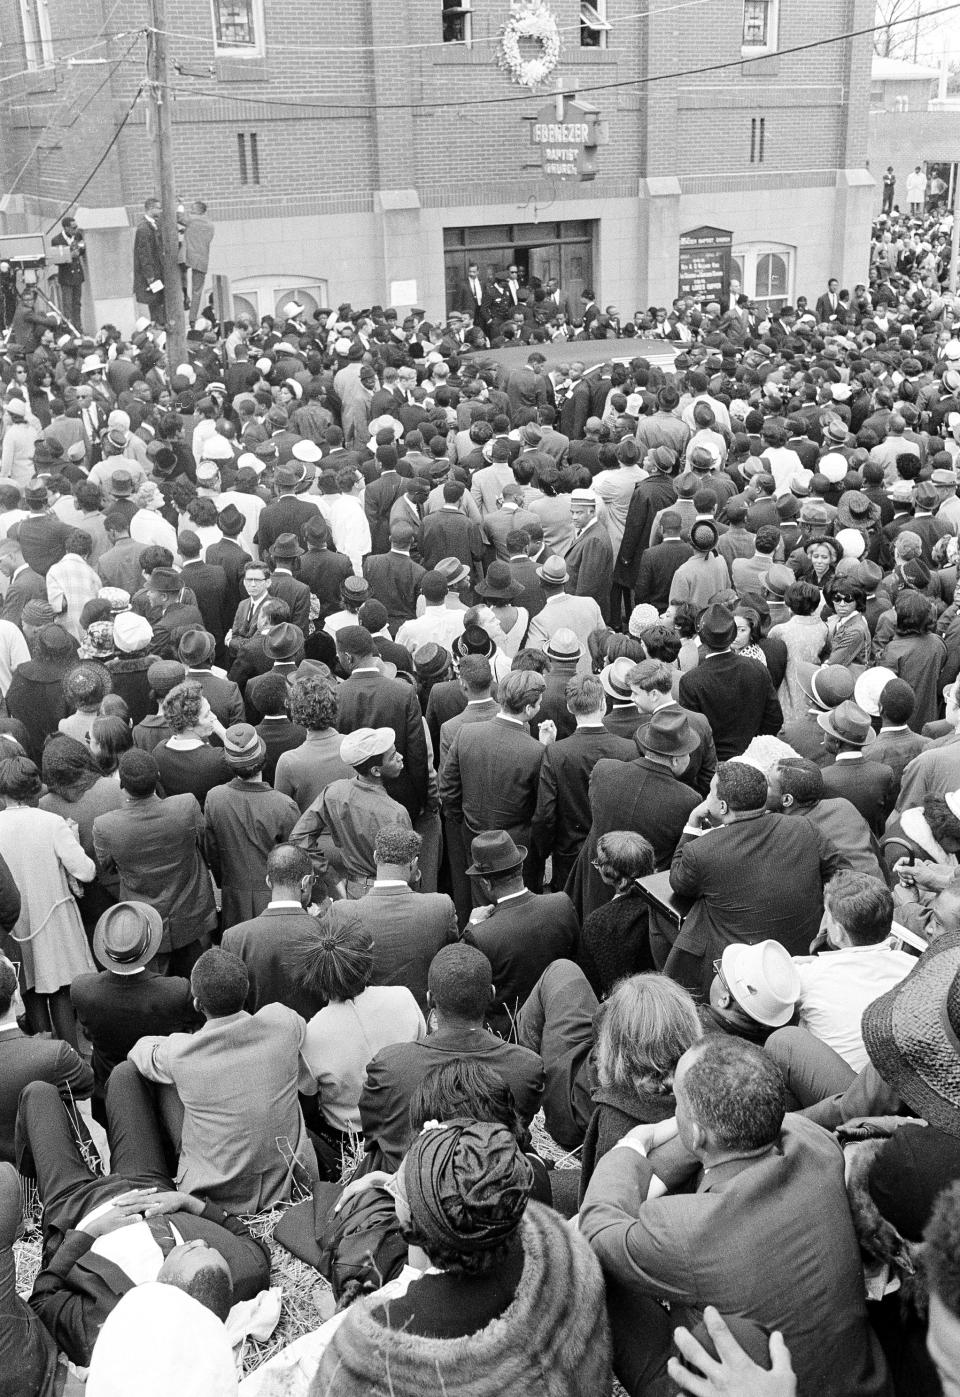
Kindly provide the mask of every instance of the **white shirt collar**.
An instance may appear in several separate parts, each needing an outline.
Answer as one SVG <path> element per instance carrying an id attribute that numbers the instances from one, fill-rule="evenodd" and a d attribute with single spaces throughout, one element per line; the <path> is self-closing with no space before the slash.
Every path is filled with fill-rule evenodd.
<path id="1" fill-rule="evenodd" d="M 266 910 L 277 909 L 293 909 L 302 910 L 302 904 L 298 901 L 282 899 L 271 900 Z"/>
<path id="2" fill-rule="evenodd" d="M 378 879 L 374 881 L 373 887 L 397 887 L 408 888 L 409 886 L 404 880 L 396 879 Z"/>

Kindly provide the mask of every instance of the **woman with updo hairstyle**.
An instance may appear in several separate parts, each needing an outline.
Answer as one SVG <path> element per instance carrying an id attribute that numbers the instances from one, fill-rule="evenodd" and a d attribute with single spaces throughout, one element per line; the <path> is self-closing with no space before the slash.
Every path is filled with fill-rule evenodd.
<path id="1" fill-rule="evenodd" d="M 373 941 L 358 921 L 319 922 L 316 940 L 302 956 L 302 978 L 306 988 L 328 1003 L 309 1020 L 300 1055 L 315 1080 L 317 1116 L 307 1124 L 329 1149 L 333 1178 L 342 1177 L 342 1151 L 349 1151 L 350 1139 L 362 1133 L 359 1104 L 368 1064 L 382 1048 L 397 1043 L 415 1041 L 426 1036 L 426 1023 L 412 992 L 404 985 L 370 985 L 374 966 Z M 302 1087 L 305 1096 L 313 1093 Z"/>
<path id="2" fill-rule="evenodd" d="M 849 577 L 837 577 L 829 587 L 826 596 L 833 613 L 827 617 L 829 636 L 824 659 L 826 663 L 863 667 L 869 665 L 872 651 L 872 638 L 865 614 L 866 606 L 866 591 Z"/>
<path id="3" fill-rule="evenodd" d="M 7 958 L 21 964 L 20 983 L 29 1024 L 33 1033 L 45 1031 L 77 1047 L 76 1022 L 69 996 L 70 983 L 79 975 L 96 969 L 84 931 L 74 893 L 93 880 L 97 866 L 82 848 L 69 823 L 53 812 L 37 808 L 42 787 L 37 766 L 26 757 L 16 756 L 0 761 L 0 795 L 5 803 L 0 815 L 0 853 L 20 891 L 20 913 L 2 946 Z"/>
<path id="4" fill-rule="evenodd" d="M 202 807 L 209 790 L 232 779 L 232 773 L 222 750 L 211 745 L 210 738 L 214 733 L 223 731 L 203 694 L 199 682 L 186 681 L 172 688 L 161 703 L 161 711 L 172 732 L 172 736 L 157 744 L 153 751 L 159 770 L 161 783 L 167 795 L 193 793 Z"/>
<path id="5" fill-rule="evenodd" d="M 942 640 L 935 634 L 936 608 L 931 598 L 917 590 L 904 590 L 898 596 L 895 603 L 896 633 L 878 657 L 878 663 L 890 669 L 913 688 L 916 703 L 908 724 L 914 732 L 921 732 L 926 723 L 934 721 L 938 717 L 940 692 L 940 676 L 947 660 L 947 650 Z"/>
<path id="6" fill-rule="evenodd" d="M 804 717 L 809 706 L 809 700 L 799 682 L 799 666 L 804 663 L 819 664 L 819 657 L 827 640 L 827 626 L 818 614 L 822 601 L 820 590 L 813 582 L 799 580 L 787 587 L 783 600 L 791 614 L 788 621 L 773 626 L 769 632 L 770 638 L 780 640 L 786 645 L 787 653 L 786 671 L 778 692 L 785 723 Z"/>
<path id="7" fill-rule="evenodd" d="M 655 968 L 650 952 L 648 906 L 641 894 L 638 880 L 655 872 L 654 850 L 647 839 L 634 831 L 619 830 L 606 832 L 597 841 L 593 864 L 602 882 L 614 891 L 611 898 L 586 916 L 582 927 L 577 959 L 598 998 L 608 995 L 623 976 Z"/>
<path id="8" fill-rule="evenodd" d="M 552 1210 L 531 1200 L 534 1172 L 509 1126 L 463 1118 L 441 1123 L 429 1119 L 408 1151 L 390 1185 L 398 1218 L 409 1246 L 409 1263 L 423 1273 L 405 1288 L 368 1296 L 353 1303 L 324 1353 L 311 1387 L 311 1397 L 364 1397 L 389 1391 L 392 1397 L 421 1397 L 435 1393 L 498 1397 L 550 1392 L 550 1397 L 583 1397 L 610 1392 L 612 1380 L 609 1331 L 602 1271 L 590 1245 Z"/>
<path id="9" fill-rule="evenodd" d="M 118 771 L 120 757 L 133 746 L 132 732 L 128 721 L 119 716 L 97 716 L 92 725 L 89 746 L 104 776 L 119 782 Z"/>
<path id="10" fill-rule="evenodd" d="M 102 666 L 88 661 L 78 665 L 67 674 L 63 681 L 64 695 L 71 713 L 59 721 L 58 732 L 84 743 L 88 742 L 93 722 L 97 715 L 101 701 L 111 688 L 111 680 L 108 671 Z"/>

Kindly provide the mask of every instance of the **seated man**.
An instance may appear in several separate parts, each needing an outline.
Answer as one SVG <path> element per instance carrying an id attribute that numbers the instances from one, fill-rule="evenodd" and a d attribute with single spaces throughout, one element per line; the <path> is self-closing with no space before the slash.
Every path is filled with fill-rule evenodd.
<path id="1" fill-rule="evenodd" d="M 90 1097 L 93 1087 L 93 1073 L 74 1048 L 62 1040 L 27 1036 L 20 1030 L 17 1020 L 25 1011 L 18 984 L 17 970 L 9 960 L 0 954 L 0 1160 L 13 1162 L 15 1158 L 14 1130 L 20 1093 L 31 1082 L 50 1082 L 59 1092 L 65 1103 Z"/>
<path id="2" fill-rule="evenodd" d="M 794 957 L 800 977 L 799 1026 L 834 1050 L 856 1073 L 866 1066 L 868 1059 L 861 1032 L 861 1015 L 866 1006 L 898 984 L 917 964 L 916 957 L 899 948 L 892 937 L 894 902 L 890 891 L 881 879 L 845 871 L 837 874 L 824 889 L 825 925 L 812 955 Z"/>
<path id="3" fill-rule="evenodd" d="M 227 1270 L 234 1300 L 251 1299 L 269 1284 L 269 1251 L 245 1226 L 208 1200 L 177 1191 L 166 1165 L 164 1143 L 154 1114 L 148 1086 L 130 1064 L 121 1064 L 112 1075 L 106 1096 L 112 1172 L 107 1178 L 94 1176 L 78 1146 L 72 1125 L 51 1084 L 34 1082 L 23 1091 L 17 1128 L 18 1168 L 35 1173 L 43 1209 L 43 1261 L 29 1303 L 65 1354 L 76 1364 L 87 1367 L 100 1330 L 121 1296 L 138 1284 L 159 1279 L 178 1284 L 196 1297 L 225 1286 Z"/>
<path id="4" fill-rule="evenodd" d="M 368 892 L 360 899 L 333 901 L 327 914 L 330 927 L 359 926 L 368 933 L 373 943 L 373 970 L 370 984 L 381 986 L 402 985 L 409 989 L 425 1016 L 427 1012 L 427 976 L 434 957 L 441 948 L 458 940 L 456 912 L 452 900 L 444 894 L 415 891 L 420 881 L 419 858 L 423 841 L 418 833 L 399 824 L 383 826 L 373 843 L 377 878 Z"/>
<path id="5" fill-rule="evenodd" d="M 243 1009 L 249 992 L 248 972 L 241 958 L 221 949 L 210 949 L 197 960 L 190 977 L 193 997 L 207 1022 L 198 1033 L 141 1038 L 130 1051 L 129 1059 L 147 1080 L 175 1087 L 178 1101 L 165 1094 L 165 1116 L 179 1149 L 178 1187 L 218 1202 L 227 1211 L 237 1214 L 254 1213 L 287 1199 L 298 1179 L 309 1187 L 319 1178 L 316 1159 L 299 1106 L 298 1080 L 305 1067 L 299 1054 L 307 1026 L 299 1014 L 280 1004 L 269 1004 L 252 1016 Z"/>
<path id="6" fill-rule="evenodd" d="M 266 864 L 266 884 L 270 891 L 270 903 L 258 916 L 230 927 L 224 934 L 222 948 L 239 956 L 246 966 L 250 984 L 245 1006 L 254 1014 L 266 1005 L 276 1003 L 285 1005 L 308 1019 L 323 1007 L 324 999 L 305 984 L 302 969 L 303 955 L 317 943 L 321 922 L 309 912 L 315 881 L 312 862 L 307 852 L 290 844 L 281 844 L 270 850 Z"/>
<path id="7" fill-rule="evenodd" d="M 823 913 L 823 882 L 836 871 L 839 856 L 825 848 L 817 831 L 808 821 L 766 811 L 768 788 L 764 774 L 741 760 L 721 761 L 708 798 L 692 811 L 673 857 L 669 881 L 675 893 L 694 900 L 666 960 L 665 972 L 695 991 L 708 989 L 713 962 L 730 942 L 752 943 L 765 938 L 780 941 L 793 954 L 805 954 L 817 933 Z"/>
<path id="8" fill-rule="evenodd" d="M 495 993 L 494 1003 L 487 1016 L 491 1030 L 507 1037 L 518 1013 L 543 971 L 556 959 L 575 957 L 580 926 L 571 900 L 564 892 L 537 895 L 524 886 L 523 864 L 527 851 L 504 831 L 490 830 L 476 836 L 471 843 L 472 864 L 465 872 L 476 881 L 487 903 L 474 909 L 463 933 L 463 941 L 480 949 L 490 961 Z"/>
<path id="9" fill-rule="evenodd" d="M 71 1000 L 84 1033 L 92 1044 L 92 1065 L 94 1076 L 93 1115 L 103 1126 L 106 1122 L 104 1107 L 107 1079 L 145 1031 L 161 1034 L 195 1031 L 202 1021 L 194 1007 L 188 979 L 181 977 L 160 975 L 154 962 L 163 936 L 163 918 L 155 908 L 140 902 L 120 902 L 107 909 L 94 929 L 93 951 L 104 970 L 79 975 L 70 986 Z"/>
<path id="10" fill-rule="evenodd" d="M 489 959 L 474 947 L 460 943 L 442 948 L 432 960 L 428 978 L 429 1031 L 426 1039 L 392 1045 L 380 1051 L 367 1066 L 366 1079 L 358 1106 L 369 1151 L 378 1150 L 378 1167 L 396 1169 L 409 1143 L 409 1105 L 412 1094 L 430 1067 L 459 1056 L 486 1063 L 496 1069 L 512 1092 L 518 1115 L 527 1125 L 539 1107 L 543 1088 L 543 1063 L 537 1054 L 485 1031 L 483 1023 L 495 995 Z"/>
<path id="11" fill-rule="evenodd" d="M 597 1162 L 580 1211 L 580 1227 L 596 1251 L 606 1274 L 614 1348 L 614 1370 L 631 1396 L 670 1391 L 665 1374 L 675 1326 L 696 1321 L 707 1304 L 784 1335 L 802 1391 L 837 1397 L 881 1397 L 889 1391 L 885 1361 L 867 1318 L 860 1255 L 845 1190 L 843 1154 L 837 1142 L 811 1122 L 795 1115 L 785 1119 L 783 1078 L 758 1046 L 737 1039 L 713 1035 L 683 1053 L 674 1077 L 678 1137 L 645 1158 L 651 1127 L 637 1127 Z M 698 1176 L 697 1192 L 663 1196 L 663 1183 L 650 1189 L 658 1169 L 677 1182 L 684 1171 L 660 1163 L 668 1153 L 687 1156 L 689 1174 Z"/>

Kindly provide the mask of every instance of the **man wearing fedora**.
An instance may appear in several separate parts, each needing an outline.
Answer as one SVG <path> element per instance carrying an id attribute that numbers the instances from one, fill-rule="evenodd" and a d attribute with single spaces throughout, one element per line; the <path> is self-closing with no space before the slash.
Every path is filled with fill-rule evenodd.
<path id="1" fill-rule="evenodd" d="M 644 836 L 651 844 L 658 870 L 666 869 L 692 810 L 698 805 L 696 793 L 681 779 L 701 741 L 682 712 L 655 713 L 636 734 L 635 749 L 640 754 L 631 761 L 602 759 L 594 766 L 589 783 L 591 826 L 574 868 L 571 895 L 582 921 L 592 912 L 612 899 L 613 890 L 595 869 L 596 849 L 600 836 L 614 830 L 629 830 Z"/>
<path id="2" fill-rule="evenodd" d="M 276 500 L 264 508 L 259 517 L 256 541 L 262 556 L 267 556 L 275 541 L 282 535 L 292 535 L 296 538 L 304 524 L 318 512 L 318 505 L 299 496 L 296 488 L 305 474 L 303 463 L 294 463 L 277 467 L 274 478 Z"/>
<path id="3" fill-rule="evenodd" d="M 817 934 L 823 915 L 823 885 L 839 866 L 838 852 L 827 848 L 809 821 L 767 812 L 768 786 L 764 773 L 741 761 L 721 761 L 708 798 L 691 812 L 672 859 L 670 882 L 674 892 L 693 901 L 666 959 L 664 972 L 696 992 L 707 991 L 712 977 L 711 966 L 727 944 L 771 939 L 779 941 L 793 954 L 805 954 Z"/>
<path id="4" fill-rule="evenodd" d="M 235 608 L 228 603 L 228 576 L 221 566 L 203 560 L 201 541 L 193 530 L 182 530 L 177 541 L 179 553 L 182 561 L 181 572 L 184 584 L 193 592 L 204 620 L 205 629 L 214 636 L 218 660 L 224 657 L 224 633 Z"/>
<path id="5" fill-rule="evenodd" d="M 802 715 L 783 724 L 778 735 L 797 755 L 814 762 L 819 766 L 825 766 L 831 759 L 823 744 L 824 732 L 818 721 L 819 716 L 854 696 L 854 675 L 842 665 L 818 665 L 805 661 L 797 661 L 797 681 L 802 691 L 811 702 L 811 707 Z"/>
<path id="6" fill-rule="evenodd" d="M 258 696 L 265 682 L 273 675 L 280 674 L 286 681 L 292 677 L 304 655 L 304 636 L 299 627 L 289 622 L 280 622 L 264 631 L 261 641 L 264 657 L 271 667 L 262 673 L 253 675 L 247 679 L 243 691 L 243 701 L 248 720 L 255 723 L 262 720 L 263 710 L 258 702 Z"/>
<path id="7" fill-rule="evenodd" d="M 877 740 L 869 715 L 852 700 L 847 699 L 817 716 L 817 723 L 824 733 L 824 749 L 831 761 L 823 767 L 824 790 L 827 795 L 845 798 L 857 809 L 877 836 L 882 834 L 885 821 L 893 805 L 896 793 L 896 779 L 892 770 L 882 762 L 865 760 L 865 750 Z"/>
<path id="8" fill-rule="evenodd" d="M 203 629 L 203 618 L 198 607 L 186 599 L 186 593 L 179 570 L 171 567 L 154 567 L 149 576 L 144 589 L 147 617 L 153 629 L 153 650 L 163 658 L 176 658 L 180 639 L 188 630 Z"/>
<path id="9" fill-rule="evenodd" d="M 590 775 L 600 759 L 631 762 L 636 755 L 636 746 L 625 737 L 615 735 L 604 726 L 605 694 L 601 682 L 593 676 L 577 675 L 568 679 L 565 686 L 565 704 L 576 725 L 575 731 L 547 745 L 540 770 L 537 806 L 531 830 L 531 842 L 540 859 L 552 858 L 551 888 L 555 893 L 563 891 L 590 830 L 592 817 L 589 795 Z"/>
<path id="10" fill-rule="evenodd" d="M 269 551 L 272 565 L 272 571 L 269 584 L 269 594 L 286 602 L 290 610 L 290 620 L 306 635 L 309 628 L 311 592 L 308 586 L 294 576 L 293 569 L 303 552 L 294 533 L 283 533 L 276 538 Z"/>
<path id="11" fill-rule="evenodd" d="M 258 915 L 268 904 L 267 858 L 273 847 L 286 842 L 300 817 L 299 807 L 290 797 L 266 784 L 262 775 L 267 753 L 266 744 L 253 727 L 241 721 L 226 728 L 223 735 L 224 755 L 233 779 L 209 792 L 204 807 L 204 851 L 209 868 L 222 893 L 221 931 Z"/>
<path id="12" fill-rule="evenodd" d="M 575 539 L 565 558 L 571 596 L 591 597 L 598 604 L 604 623 L 609 619 L 614 557 L 609 534 L 597 515 L 601 502 L 595 493 L 588 489 L 573 489 L 570 499 L 570 511 L 575 530 Z"/>
<path id="13" fill-rule="evenodd" d="M 576 636 L 581 647 L 582 657 L 580 663 L 581 672 L 589 673 L 589 657 L 587 642 L 590 634 L 604 625 L 603 615 L 596 600 L 591 597 L 570 595 L 566 589 L 570 579 L 566 563 L 562 557 L 550 556 L 536 571 L 545 595 L 545 607 L 532 619 L 526 643 L 532 648 L 545 649 L 554 633 L 561 629 L 571 630 Z"/>
<path id="14" fill-rule="evenodd" d="M 28 512 L 27 517 L 19 522 L 19 542 L 25 561 L 38 574 L 45 577 L 51 566 L 62 558 L 66 550 L 66 540 L 70 530 L 50 508 L 49 494 L 46 485 L 40 480 L 28 483 L 24 490 L 24 499 Z"/>
<path id="15" fill-rule="evenodd" d="M 556 960 L 574 958 L 580 928 L 570 898 L 562 891 L 537 895 L 524 885 L 523 867 L 528 851 L 503 830 L 488 830 L 472 838 L 470 849 L 472 861 L 465 873 L 478 883 L 485 903 L 473 911 L 462 935 L 463 942 L 478 947 L 491 962 L 495 999 L 487 1017 L 490 1028 L 508 1037 L 520 1009 L 545 969 Z"/>
<path id="16" fill-rule="evenodd" d="M 225 727 L 243 721 L 244 705 L 238 686 L 226 677 L 224 671 L 214 672 L 215 638 L 208 630 L 195 629 L 186 631 L 180 638 L 177 655 L 185 670 L 185 678 L 199 684 L 202 692 L 219 722 Z"/>
<path id="17" fill-rule="evenodd" d="M 542 653 L 550 663 L 544 674 L 546 684 L 535 726 L 530 730 L 542 741 L 551 740 L 543 735 L 545 723 L 553 723 L 555 737 L 565 738 L 571 735 L 575 728 L 575 720 L 567 704 L 567 686 L 578 674 L 583 653 L 580 643 L 572 630 L 562 628 L 555 632 Z"/>
<path id="18" fill-rule="evenodd" d="M 353 567 L 349 557 L 333 548 L 329 524 L 320 514 L 303 525 L 301 535 L 307 551 L 299 559 L 299 580 L 305 584 L 320 602 L 320 617 L 321 621 L 337 605 L 341 583 L 353 573 Z"/>
<path id="19" fill-rule="evenodd" d="M 102 969 L 79 976 L 70 985 L 71 1000 L 78 1019 L 92 1047 L 91 1065 L 94 1073 L 93 1115 L 102 1124 L 106 1124 L 105 1105 L 107 1079 L 143 1033 L 193 1032 L 202 1022 L 194 1007 L 188 978 L 160 974 L 155 962 L 163 937 L 163 917 L 153 906 L 140 902 L 120 902 L 107 909 L 94 929 L 93 952 Z"/>
<path id="20" fill-rule="evenodd" d="M 614 735 L 632 740 L 641 722 L 641 714 L 633 700 L 630 677 L 636 663 L 629 656 L 621 656 L 606 665 L 600 672 L 599 679 L 605 693 L 611 701 L 611 705 L 603 720 L 604 728 Z"/>
<path id="21" fill-rule="evenodd" d="M 538 715 L 545 686 L 544 676 L 528 671 L 514 671 L 501 681 L 497 694 L 499 711 L 491 721 L 461 726 L 456 733 L 440 773 L 440 798 L 445 818 L 463 827 L 463 845 L 455 853 L 465 860 L 470 840 L 487 829 L 501 829 L 509 833 L 517 843 L 529 848 L 531 825 L 536 807 L 539 774 L 545 748 L 528 732 L 528 726 Z M 533 859 L 524 868 L 529 884 L 536 886 L 537 872 Z"/>
<path id="22" fill-rule="evenodd" d="M 756 735 L 777 734 L 783 723 L 782 710 L 766 666 L 733 653 L 732 647 L 736 634 L 736 621 L 728 607 L 715 603 L 706 607 L 699 620 L 698 628 L 701 644 L 699 665 L 681 677 L 678 697 L 682 707 L 702 713 L 708 720 L 714 739 L 718 760 L 723 761 L 741 754 Z"/>
<path id="23" fill-rule="evenodd" d="M 634 735 L 642 729 L 655 713 L 681 713 L 698 737 L 698 747 L 691 752 L 689 764 L 680 778 L 703 796 L 707 793 L 717 768 L 717 757 L 712 733 L 707 719 L 700 713 L 682 707 L 674 698 L 672 689 L 673 673 L 662 661 L 647 659 L 632 667 L 626 675 L 633 703 L 640 716 Z"/>

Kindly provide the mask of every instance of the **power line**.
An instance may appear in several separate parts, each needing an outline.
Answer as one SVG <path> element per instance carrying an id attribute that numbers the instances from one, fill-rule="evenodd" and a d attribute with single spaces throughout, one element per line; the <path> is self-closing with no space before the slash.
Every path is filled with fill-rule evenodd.
<path id="1" fill-rule="evenodd" d="M 56 57 L 48 63 L 26 68 L 13 73 L 0 76 L 0 83 L 5 83 L 26 77 L 35 77 L 53 72 L 59 67 L 67 65 L 82 55 L 117 39 L 129 38 L 132 34 L 135 39 L 145 35 L 147 31 L 145 27 L 130 31 L 123 31 L 103 36 L 67 54 Z M 120 0 L 114 6 L 115 11 Z"/>
<path id="2" fill-rule="evenodd" d="M 287 101 L 266 97 L 256 98 L 244 94 L 236 100 L 249 104 L 271 107 L 289 107 L 299 110 L 329 110 L 361 112 L 367 113 L 406 110 L 431 110 L 463 107 L 463 98 L 404 102 L 370 102 L 362 104 L 347 104 L 332 100 L 322 103 L 307 101 Z M 583 94 L 642 87 L 655 83 L 695 77 L 742 67 L 752 62 L 765 61 L 769 55 L 759 55 L 755 58 L 741 57 L 731 60 L 649 76 L 601 83 L 576 83 L 576 91 Z M 912 16 L 888 24 L 868 26 L 777 50 L 777 58 L 813 50 L 875 33 L 879 29 L 912 22 Z M 470 103 L 471 108 L 523 103 L 527 104 L 536 99 L 536 93 L 528 92 L 523 94 L 481 99 Z M 173 89 L 184 95 L 214 97 L 222 100 L 225 95 L 222 90 L 182 87 Z M 936 16 L 960 11 L 960 0 L 955 1 L 935 12 Z M 546 100 L 551 94 L 543 92 L 540 99 Z"/>
<path id="3" fill-rule="evenodd" d="M 44 237 L 48 237 L 70 208 L 74 206 L 101 168 L 119 138 L 143 92 L 142 83 L 138 88 L 131 102 L 106 147 L 96 163 L 81 185 L 67 202 L 44 233 Z"/>
<path id="4" fill-rule="evenodd" d="M 500 33 L 472 38 L 469 45 L 440 40 L 423 43 L 338 45 L 310 44 L 268 45 L 271 52 L 319 53 L 325 54 L 397 52 L 405 50 L 444 49 L 449 50 L 463 47 L 469 50 L 485 44 L 498 44 L 501 38 Z M 661 15 L 683 10 L 708 2 L 708 0 L 680 0 L 676 3 L 616 17 L 618 24 L 628 23 L 636 19 L 657 18 Z M 167 37 L 196 41 L 197 35 L 183 32 L 165 30 Z M 580 33 L 581 23 L 557 27 L 559 33 Z"/>

